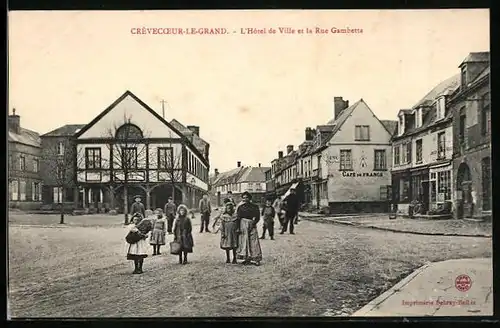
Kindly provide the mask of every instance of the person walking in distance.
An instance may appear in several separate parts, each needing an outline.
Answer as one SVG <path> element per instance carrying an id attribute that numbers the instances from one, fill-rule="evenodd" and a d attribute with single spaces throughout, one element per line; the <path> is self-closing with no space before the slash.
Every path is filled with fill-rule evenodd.
<path id="1" fill-rule="evenodd" d="M 227 200 L 233 203 L 233 204 L 236 208 L 236 204 L 232 196 L 233 196 L 232 193 L 232 191 L 228 191 L 227 194 L 227 196 L 225 200 L 224 199 L 224 204 L 226 203 L 226 199 Z"/>
<path id="2" fill-rule="evenodd" d="M 263 231 L 262 235 L 260 239 L 265 239 L 266 231 L 268 231 L 271 240 L 274 240 L 274 220 L 276 213 L 275 209 L 274 208 L 271 204 L 271 200 L 267 199 L 265 205 L 262 210 L 261 214 L 264 220 L 263 223 Z"/>
<path id="3" fill-rule="evenodd" d="M 173 223 L 176 215 L 177 210 L 177 206 L 176 205 L 173 201 L 172 197 L 169 197 L 167 203 L 165 204 L 164 211 L 166 217 L 167 225 L 167 230 L 168 234 L 172 234 Z"/>
<path id="4" fill-rule="evenodd" d="M 294 222 L 295 218 L 298 214 L 299 206 L 299 200 L 297 195 L 295 189 L 291 189 L 290 194 L 286 197 L 285 202 L 286 200 L 286 205 L 284 225 L 280 234 L 284 234 L 287 231 L 288 225 L 290 230 L 290 234 L 294 234 Z"/>
<path id="5" fill-rule="evenodd" d="M 209 228 L 208 230 L 211 212 L 211 206 L 210 201 L 207 194 L 204 194 L 202 199 L 200 200 L 199 205 L 199 209 L 201 216 L 201 222 L 200 233 L 203 233 L 203 231 L 208 232 L 210 232 Z"/>
<path id="6" fill-rule="evenodd" d="M 133 216 L 137 213 L 141 214 L 143 219 L 144 218 L 146 217 L 145 208 L 141 201 L 141 197 L 138 195 L 137 194 L 134 198 L 134 202 L 131 206 L 130 214 Z"/>
<path id="7" fill-rule="evenodd" d="M 273 207 L 278 216 L 278 218 L 280 225 L 281 230 L 283 226 L 283 217 L 282 208 L 283 204 L 280 196 L 277 196 L 273 204 Z"/>

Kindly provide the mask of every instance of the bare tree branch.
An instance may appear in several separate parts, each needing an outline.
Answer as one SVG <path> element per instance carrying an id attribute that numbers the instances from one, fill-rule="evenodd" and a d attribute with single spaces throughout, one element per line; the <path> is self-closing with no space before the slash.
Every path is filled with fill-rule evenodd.
<path id="1" fill-rule="evenodd" d="M 78 168 L 84 160 L 84 157 L 81 150 L 79 150 L 73 140 L 73 139 L 67 138 L 58 140 L 49 147 L 44 147 L 42 151 L 41 161 L 47 171 L 52 174 L 54 184 L 59 188 L 58 195 L 60 190 L 61 218 L 59 223 L 64 224 L 64 203 L 66 198 L 66 194 L 69 189 L 76 186 L 74 180 L 75 168 Z"/>
<path id="2" fill-rule="evenodd" d="M 108 128 L 103 137 L 110 139 L 114 139 L 114 141 L 106 144 L 110 154 L 109 163 L 109 168 L 113 167 L 113 176 L 109 177 L 112 182 L 111 190 L 113 195 L 118 187 L 123 186 L 124 190 L 124 205 L 125 223 L 128 224 L 128 188 L 130 183 L 133 179 L 134 174 L 142 174 L 145 182 L 147 172 L 146 162 L 148 146 L 144 139 L 148 136 L 136 126 L 132 122 L 132 117 L 124 115 L 123 121 L 114 123 L 112 127 Z"/>

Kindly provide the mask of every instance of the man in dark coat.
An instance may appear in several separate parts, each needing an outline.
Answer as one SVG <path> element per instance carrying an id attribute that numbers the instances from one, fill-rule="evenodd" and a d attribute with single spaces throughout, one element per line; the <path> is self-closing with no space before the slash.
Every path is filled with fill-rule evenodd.
<path id="1" fill-rule="evenodd" d="M 137 194 L 134 198 L 135 202 L 133 203 L 131 207 L 130 214 L 134 215 L 136 213 L 140 213 L 142 216 L 142 218 L 145 218 L 145 208 L 141 201 L 141 197 L 138 195 Z"/>
<path id="2" fill-rule="evenodd" d="M 201 222 L 200 233 L 203 233 L 203 231 L 208 232 L 210 232 L 209 228 L 208 230 L 209 225 L 210 217 L 212 211 L 211 206 L 211 204 L 207 194 L 205 194 L 199 203 L 199 209 L 201 216 Z"/>
<path id="3" fill-rule="evenodd" d="M 285 202 L 286 200 L 285 217 L 284 224 L 282 230 L 279 234 L 284 234 L 287 230 L 289 224 L 290 227 L 290 234 L 294 234 L 294 221 L 296 216 L 298 215 L 299 207 L 300 206 L 298 197 L 295 191 L 295 189 L 291 189 L 290 194 L 286 197 Z"/>
<path id="4" fill-rule="evenodd" d="M 167 203 L 165 204 L 164 211 L 167 221 L 167 231 L 170 235 L 172 232 L 173 224 L 175 217 L 177 209 L 176 205 L 173 201 L 172 197 L 169 197 Z"/>

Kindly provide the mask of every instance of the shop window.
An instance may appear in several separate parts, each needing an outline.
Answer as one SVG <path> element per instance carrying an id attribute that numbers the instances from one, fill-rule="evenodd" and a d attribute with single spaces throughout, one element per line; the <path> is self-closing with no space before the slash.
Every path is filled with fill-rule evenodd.
<path id="1" fill-rule="evenodd" d="M 438 184 L 438 197 L 437 201 L 440 202 L 451 200 L 451 171 L 441 171 L 443 172 L 438 172 L 437 176 Z"/>
<path id="2" fill-rule="evenodd" d="M 400 201 L 403 202 L 407 202 L 409 201 L 410 185 L 410 179 L 408 178 L 404 178 L 400 180 Z"/>

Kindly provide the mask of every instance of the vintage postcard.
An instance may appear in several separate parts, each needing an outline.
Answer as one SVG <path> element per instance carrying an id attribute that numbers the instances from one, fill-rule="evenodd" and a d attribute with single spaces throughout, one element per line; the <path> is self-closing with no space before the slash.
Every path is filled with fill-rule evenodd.
<path id="1" fill-rule="evenodd" d="M 489 10 L 483 9 L 448 9 L 444 10 L 356 10 L 106 11 L 9 11 L 8 16 L 8 207 L 8 318 L 195 317 L 260 317 L 493 316 L 490 64 Z"/>

